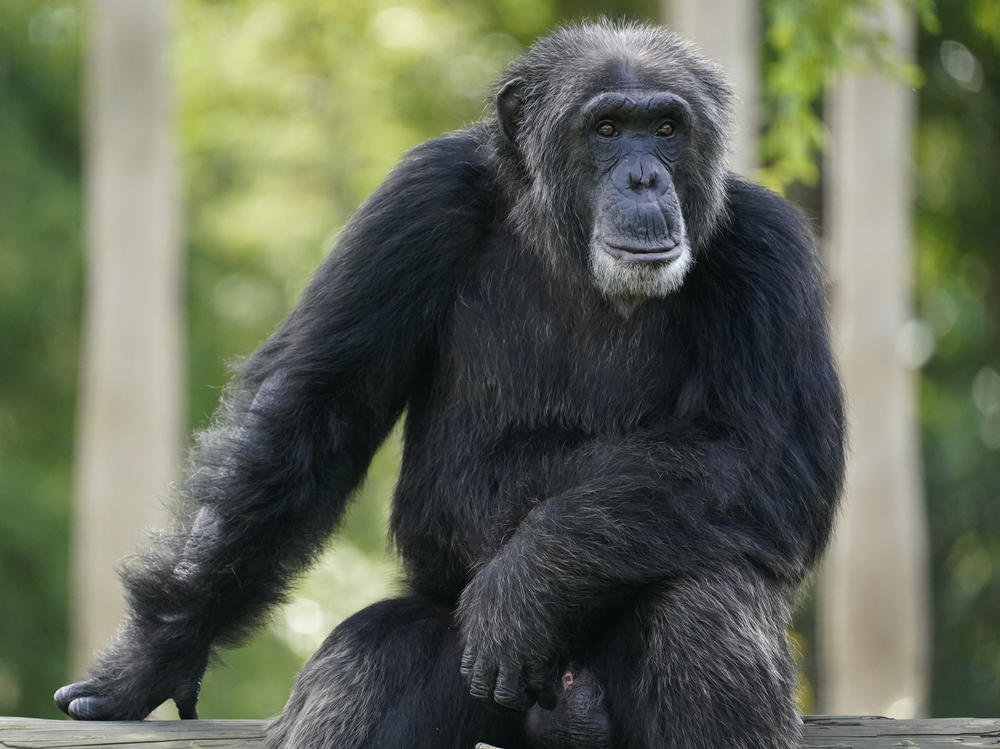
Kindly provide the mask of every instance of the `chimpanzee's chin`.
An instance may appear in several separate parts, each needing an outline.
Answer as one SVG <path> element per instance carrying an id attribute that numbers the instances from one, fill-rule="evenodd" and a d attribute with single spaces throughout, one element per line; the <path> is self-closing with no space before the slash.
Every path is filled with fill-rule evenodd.
<path id="1" fill-rule="evenodd" d="M 693 255 L 687 240 L 683 239 L 671 247 L 633 244 L 629 246 L 616 241 L 612 244 L 606 241 L 592 244 L 590 250 L 591 275 L 597 288 L 608 298 L 638 300 L 668 296 L 681 287 L 693 262 Z"/>

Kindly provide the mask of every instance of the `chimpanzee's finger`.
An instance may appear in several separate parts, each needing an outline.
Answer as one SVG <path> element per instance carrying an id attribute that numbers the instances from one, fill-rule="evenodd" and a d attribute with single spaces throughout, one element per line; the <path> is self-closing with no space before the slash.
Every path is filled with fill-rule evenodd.
<path id="1" fill-rule="evenodd" d="M 53 698 L 58 708 L 62 711 L 68 714 L 68 709 L 71 702 L 79 697 L 92 695 L 92 686 L 90 682 L 86 681 L 79 681 L 59 688 L 54 694 Z"/>
<path id="2" fill-rule="evenodd" d="M 72 700 L 69 704 L 66 711 L 71 718 L 78 720 L 108 720 L 114 718 L 112 701 L 105 698 L 90 696 L 83 696 Z"/>
<path id="3" fill-rule="evenodd" d="M 479 655 L 473 668 L 469 683 L 471 695 L 481 700 L 492 702 L 497 676 L 497 667 L 494 661 L 482 655 Z"/>
<path id="4" fill-rule="evenodd" d="M 497 704 L 512 710 L 523 711 L 528 708 L 528 698 L 520 664 L 504 659 L 499 668 L 493 698 Z"/>
<path id="5" fill-rule="evenodd" d="M 526 680 L 528 689 L 540 707 L 546 710 L 551 710 L 555 708 L 557 699 L 556 688 L 557 682 L 555 670 L 547 665 L 529 666 L 526 670 Z"/>
<path id="6" fill-rule="evenodd" d="M 465 648 L 460 665 L 460 674 L 467 682 L 471 677 L 476 659 L 476 653 L 474 648 L 470 645 Z"/>

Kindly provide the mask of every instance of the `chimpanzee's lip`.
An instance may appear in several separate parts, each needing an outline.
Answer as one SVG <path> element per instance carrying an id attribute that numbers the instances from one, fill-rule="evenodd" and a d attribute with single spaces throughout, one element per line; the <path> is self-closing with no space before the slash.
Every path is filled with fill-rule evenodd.
<path id="1" fill-rule="evenodd" d="M 607 252 L 613 256 L 641 262 L 655 262 L 672 261 L 678 258 L 683 252 L 683 248 L 675 241 L 671 241 L 660 245 L 648 245 L 628 246 L 615 242 L 606 242 Z"/>

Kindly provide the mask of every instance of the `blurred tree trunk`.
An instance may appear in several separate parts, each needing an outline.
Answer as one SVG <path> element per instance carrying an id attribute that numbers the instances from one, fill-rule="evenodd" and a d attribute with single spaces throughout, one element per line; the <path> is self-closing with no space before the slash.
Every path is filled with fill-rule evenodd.
<path id="1" fill-rule="evenodd" d="M 694 40 L 707 56 L 722 66 L 735 91 L 733 146 L 729 167 L 740 174 L 751 176 L 758 163 L 760 69 L 759 52 L 761 37 L 759 9 L 757 0 L 661 0 L 662 17 L 672 29 Z"/>
<path id="2" fill-rule="evenodd" d="M 841 75 L 828 91 L 826 114 L 830 132 L 825 184 L 828 250 L 834 278 L 834 325 L 841 370 L 847 393 L 852 448 L 848 468 L 845 502 L 821 581 L 819 633 L 823 664 L 820 691 L 822 712 L 910 717 L 926 712 L 928 652 L 928 575 L 914 374 L 904 365 L 908 322 L 912 332 L 911 137 L 914 97 L 905 84 L 872 73 Z M 914 21 L 896 2 L 887 2 L 872 21 L 880 24 L 899 48 L 912 57 Z"/>
<path id="3" fill-rule="evenodd" d="M 183 419 L 182 293 L 174 155 L 171 139 L 170 82 L 167 51 L 170 2 L 163 0 L 91 0 L 85 64 L 85 177 L 87 269 L 76 457 L 72 567 L 72 668 L 76 677 L 113 633 L 124 607 L 115 570 L 122 557 L 137 547 L 144 527 L 163 520 L 161 504 L 178 465 Z"/>

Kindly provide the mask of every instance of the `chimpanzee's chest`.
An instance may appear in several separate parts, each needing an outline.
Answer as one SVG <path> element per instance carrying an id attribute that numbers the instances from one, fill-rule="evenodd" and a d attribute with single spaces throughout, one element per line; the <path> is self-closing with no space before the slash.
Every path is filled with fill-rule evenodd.
<path id="1" fill-rule="evenodd" d="M 438 364 L 439 390 L 447 393 L 448 407 L 460 410 L 477 421 L 505 431 L 562 428 L 593 433 L 630 430 L 670 413 L 688 352 L 677 320 L 671 317 L 668 300 L 648 300 L 628 312 L 617 309 L 595 291 L 570 287 L 574 280 L 558 278 L 539 258 L 521 254 L 487 263 L 462 290 L 453 309 Z"/>
<path id="2" fill-rule="evenodd" d="M 535 258 L 518 254 L 486 262 L 459 292 L 423 385 L 408 411 L 404 459 L 393 512 L 392 527 L 415 587 L 434 591 L 460 588 L 475 561 L 494 550 L 536 503 L 556 490 L 554 475 L 570 453 L 592 440 L 620 437 L 650 428 L 673 415 L 689 355 L 678 320 L 671 316 L 669 299 L 646 302 L 625 315 L 597 295 L 566 286 Z"/>

